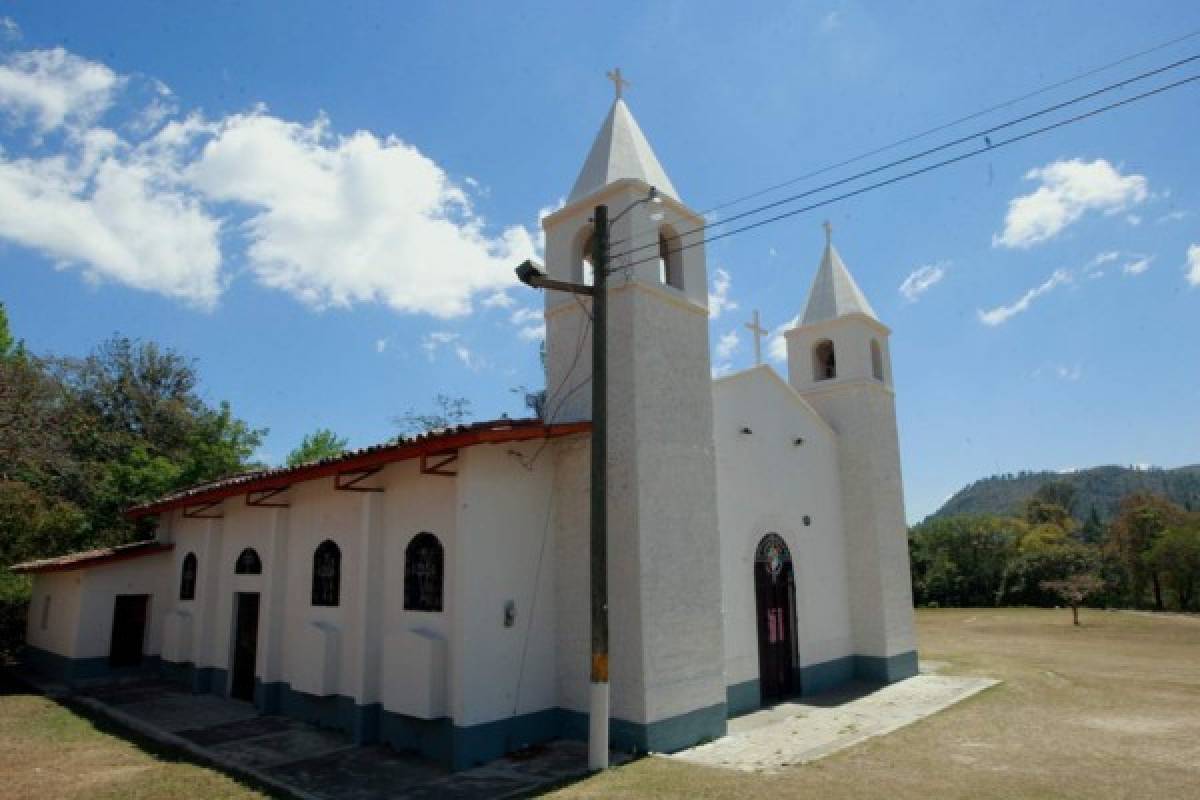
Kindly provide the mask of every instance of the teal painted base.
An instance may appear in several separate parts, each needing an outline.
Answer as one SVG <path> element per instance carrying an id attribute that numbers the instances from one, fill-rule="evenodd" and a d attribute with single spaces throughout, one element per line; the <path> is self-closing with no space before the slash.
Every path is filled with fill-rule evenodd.
<path id="1" fill-rule="evenodd" d="M 726 704 L 728 717 L 733 718 L 758 710 L 761 706 L 761 693 L 759 679 L 752 680 L 728 686 L 726 690 L 727 700 Z"/>
<path id="2" fill-rule="evenodd" d="M 712 706 L 650 723 L 634 723 L 614 717 L 610 723 L 610 746 L 616 750 L 633 753 L 662 752 L 674 752 L 696 744 L 724 736 L 727 730 L 727 703 L 719 703 Z M 560 738 L 586 740 L 588 735 L 588 717 L 586 713 L 561 709 L 562 725 Z"/>
<path id="3" fill-rule="evenodd" d="M 887 657 L 855 656 L 855 674 L 859 679 L 871 682 L 892 683 L 914 676 L 918 673 L 918 658 L 916 650 Z"/>
<path id="4" fill-rule="evenodd" d="M 23 652 L 22 659 L 26 666 L 43 675 L 71 687 L 112 679 L 132 678 L 147 675 L 157 675 L 161 670 L 161 659 L 154 655 L 144 656 L 141 665 L 115 668 L 110 665 L 107 657 L 80 658 L 69 658 L 53 652 L 27 645 Z"/>
<path id="5" fill-rule="evenodd" d="M 870 683 L 889 684 L 917 675 L 918 658 L 915 650 L 885 658 L 859 655 L 848 656 L 798 668 L 795 672 L 795 684 L 800 688 L 797 696 L 806 697 L 829 691 L 854 680 Z M 760 685 L 757 679 L 727 686 L 727 710 L 730 718 L 753 712 L 762 707 Z"/>

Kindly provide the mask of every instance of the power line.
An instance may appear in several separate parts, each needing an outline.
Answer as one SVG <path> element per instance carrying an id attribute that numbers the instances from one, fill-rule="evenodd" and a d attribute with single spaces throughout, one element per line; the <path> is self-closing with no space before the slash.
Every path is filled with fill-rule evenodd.
<path id="1" fill-rule="evenodd" d="M 790 179 L 718 204 L 698 213 L 701 217 L 821 175 L 950 128 L 1079 81 L 1200 35 L 1199 29 L 1067 78 L 1041 87 L 1011 99 L 924 130 L 849 158 Z M 613 242 L 613 246 L 636 240 L 658 232 L 654 229 L 635 233 L 627 238 Z"/>
<path id="2" fill-rule="evenodd" d="M 732 216 L 715 224 L 724 225 L 807 197 L 936 153 L 976 139 L 990 140 L 986 138 L 991 134 L 1129 85 L 1200 59 L 1200 55 L 1194 55 L 1112 84 L 983 130 L 975 132 L 896 160 L 748 210 Z M 615 259 L 660 246 L 659 241 L 628 248 L 610 257 Z M 710 227 L 705 223 L 676 235 L 681 238 Z"/>
<path id="3" fill-rule="evenodd" d="M 954 147 L 981 138 L 987 143 L 991 134 L 1074 105 L 1106 93 L 1155 76 L 1200 59 L 1200 55 L 1193 55 L 1135 76 L 1070 99 L 985 129 L 967 135 L 888 163 L 816 187 L 736 214 L 715 224 L 724 225 L 804 198 L 884 171 Z M 611 255 L 615 259 L 654 247 L 660 247 L 659 242 L 651 242 Z M 701 224 L 676 236 L 681 238 L 708 228 L 709 224 Z"/>
<path id="4" fill-rule="evenodd" d="M 1199 80 L 1200 74 L 1191 76 L 1074 116 L 950 158 L 815 203 L 707 237 L 698 241 L 669 250 L 668 254 L 678 253 L 688 249 L 754 229 L 859 195 L 963 161 L 967 159 L 1101 114 Z M 636 261 L 613 269 L 613 271 L 630 269 L 644 263 L 656 261 L 658 256 Z"/>

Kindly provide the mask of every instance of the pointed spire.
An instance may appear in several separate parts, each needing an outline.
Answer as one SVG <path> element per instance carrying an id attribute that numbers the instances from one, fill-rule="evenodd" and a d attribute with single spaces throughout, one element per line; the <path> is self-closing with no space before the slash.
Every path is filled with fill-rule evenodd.
<path id="1" fill-rule="evenodd" d="M 618 180 L 631 178 L 640 180 L 675 199 L 680 198 L 620 94 L 622 85 L 629 85 L 618 72 L 610 75 L 616 87 L 618 94 L 592 145 L 584 165 L 567 199 L 568 204 L 583 198 Z"/>
<path id="2" fill-rule="evenodd" d="M 875 313 L 848 270 L 832 243 L 832 226 L 827 220 L 823 225 L 826 236 L 826 244 L 821 262 L 810 291 L 801 324 L 808 325 L 859 312 L 877 320 Z"/>

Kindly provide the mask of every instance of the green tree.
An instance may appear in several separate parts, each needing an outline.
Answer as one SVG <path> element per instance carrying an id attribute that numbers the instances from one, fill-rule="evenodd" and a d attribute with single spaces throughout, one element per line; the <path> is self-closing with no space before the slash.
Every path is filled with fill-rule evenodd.
<path id="1" fill-rule="evenodd" d="M 955 606 L 993 606 L 998 604 L 1002 596 L 1007 564 L 1015 552 L 1019 531 L 1019 525 L 1008 517 L 962 516 L 929 520 L 913 528 L 910 534 L 910 549 L 913 574 L 914 593 L 919 603 Z"/>
<path id="2" fill-rule="evenodd" d="M 1080 539 L 1087 544 L 1098 545 L 1104 540 L 1107 530 L 1100 518 L 1095 505 L 1091 505 L 1089 514 L 1080 531 Z"/>
<path id="3" fill-rule="evenodd" d="M 1148 552 L 1146 558 L 1149 565 L 1164 577 L 1164 581 L 1172 590 L 1180 610 L 1200 610 L 1200 605 L 1197 601 L 1197 593 L 1200 588 L 1200 521 L 1192 519 L 1167 529 Z"/>
<path id="4" fill-rule="evenodd" d="M 345 452 L 348 443 L 347 439 L 338 437 L 331 429 L 319 429 L 303 438 L 300 445 L 289 453 L 286 460 L 288 467 L 319 460 L 336 457 Z"/>
<path id="5" fill-rule="evenodd" d="M 1142 603 L 1148 588 L 1152 589 L 1155 608 L 1164 609 L 1161 575 L 1159 569 L 1147 559 L 1147 555 L 1167 528 L 1182 520 L 1184 511 L 1161 496 L 1140 492 L 1126 496 L 1120 504 L 1119 512 L 1110 526 L 1106 546 L 1124 566 L 1129 575 L 1132 603 L 1137 606 Z"/>
<path id="6" fill-rule="evenodd" d="M 6 310 L 4 304 L 0 301 L 0 359 L 8 357 L 14 353 L 16 344 L 11 334 Z"/>

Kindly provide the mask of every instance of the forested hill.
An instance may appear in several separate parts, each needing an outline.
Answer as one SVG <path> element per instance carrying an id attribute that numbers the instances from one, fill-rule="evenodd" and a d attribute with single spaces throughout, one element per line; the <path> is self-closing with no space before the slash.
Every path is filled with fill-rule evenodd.
<path id="1" fill-rule="evenodd" d="M 1162 495 L 1186 509 L 1200 510 L 1200 464 L 1170 469 L 1143 469 L 1115 466 L 1103 466 L 1066 473 L 1046 471 L 999 475 L 981 479 L 954 494 L 931 518 L 965 514 L 1019 515 L 1024 502 L 1043 484 L 1051 481 L 1071 484 L 1076 490 L 1072 513 L 1081 521 L 1085 520 L 1094 508 L 1101 520 L 1106 521 L 1114 517 L 1121 498 L 1133 492 L 1147 491 Z"/>

